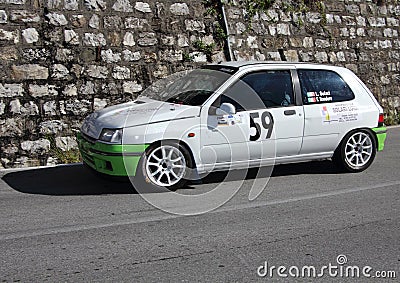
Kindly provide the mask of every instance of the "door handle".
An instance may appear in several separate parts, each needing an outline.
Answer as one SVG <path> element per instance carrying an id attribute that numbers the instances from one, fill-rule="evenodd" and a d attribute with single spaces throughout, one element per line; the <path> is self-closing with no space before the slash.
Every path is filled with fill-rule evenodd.
<path id="1" fill-rule="evenodd" d="M 285 110 L 284 113 L 284 115 L 288 116 L 293 115 L 297 114 L 296 113 L 296 111 L 294 110 Z"/>

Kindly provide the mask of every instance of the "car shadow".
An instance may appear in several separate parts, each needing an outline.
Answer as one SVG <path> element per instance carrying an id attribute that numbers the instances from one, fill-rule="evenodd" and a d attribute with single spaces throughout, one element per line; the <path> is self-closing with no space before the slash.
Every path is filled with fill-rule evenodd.
<path id="1" fill-rule="evenodd" d="M 93 171 L 81 164 L 74 164 L 66 166 L 60 166 L 48 168 L 28 170 L 19 171 L 6 174 L 2 178 L 9 186 L 15 190 L 23 193 L 60 196 L 65 195 L 92 195 L 115 194 L 128 194 L 135 193 L 135 191 L 130 183 L 108 178 L 101 177 Z"/>
<path id="2" fill-rule="evenodd" d="M 116 194 L 135 194 L 137 193 L 128 178 L 109 178 L 96 173 L 80 163 L 71 165 L 19 171 L 5 174 L 1 179 L 13 189 L 22 193 L 44 195 L 62 196 L 71 195 L 93 195 Z M 320 161 L 318 162 L 312 162 L 282 165 L 274 166 L 271 176 L 272 178 L 283 176 L 309 174 L 333 174 L 338 172 L 330 161 Z M 226 180 L 228 172 L 215 172 L 208 175 L 183 189 L 195 189 L 194 185 L 199 184 L 206 184 L 219 183 Z M 240 180 L 242 178 L 234 176 L 242 176 L 246 175 L 246 179 L 254 179 L 257 177 L 259 168 L 246 170 L 239 174 L 232 174 L 228 181 Z M 263 173 L 270 173 L 272 169 L 266 169 Z"/>

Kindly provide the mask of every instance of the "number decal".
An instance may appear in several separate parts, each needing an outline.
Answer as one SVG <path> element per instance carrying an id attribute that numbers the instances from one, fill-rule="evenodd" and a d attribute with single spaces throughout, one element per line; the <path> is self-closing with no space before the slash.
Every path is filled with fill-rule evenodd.
<path id="1" fill-rule="evenodd" d="M 257 112 L 253 112 L 255 113 L 250 113 L 250 129 L 255 127 L 256 131 L 255 135 L 250 135 L 250 141 L 256 141 L 260 139 L 261 135 L 261 128 L 259 124 L 254 121 L 255 118 L 259 118 L 259 113 Z"/>
<path id="2" fill-rule="evenodd" d="M 261 114 L 261 124 L 262 125 L 254 120 L 260 117 L 258 112 L 250 113 L 250 129 L 255 129 L 256 133 L 254 135 L 250 135 L 250 141 L 256 141 L 260 139 L 261 137 L 261 131 L 262 133 L 261 125 L 267 132 L 265 139 L 270 139 L 272 134 L 274 124 L 274 120 L 272 115 L 270 112 L 266 111 Z"/>
<path id="3" fill-rule="evenodd" d="M 265 139 L 269 139 L 271 137 L 274 124 L 274 122 L 272 114 L 269 112 L 267 111 L 262 113 L 261 119 L 263 127 L 267 130 L 267 135 Z M 268 122 L 267 120 L 268 117 Z"/>

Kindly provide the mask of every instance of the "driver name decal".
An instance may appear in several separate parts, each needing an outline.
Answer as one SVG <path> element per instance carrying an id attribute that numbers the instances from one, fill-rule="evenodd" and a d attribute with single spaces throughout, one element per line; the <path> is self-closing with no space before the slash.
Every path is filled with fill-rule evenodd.
<path id="1" fill-rule="evenodd" d="M 334 101 L 333 100 L 332 96 L 330 91 L 321 91 L 319 92 L 307 92 L 307 98 L 309 103 L 330 102 Z"/>

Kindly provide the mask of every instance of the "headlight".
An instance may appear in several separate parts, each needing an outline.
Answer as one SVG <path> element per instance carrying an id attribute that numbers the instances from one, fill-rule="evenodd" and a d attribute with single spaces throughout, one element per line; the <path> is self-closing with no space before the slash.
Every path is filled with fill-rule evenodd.
<path id="1" fill-rule="evenodd" d="M 100 135 L 100 136 L 99 140 L 110 143 L 118 144 L 122 144 L 122 141 L 123 129 L 103 129 Z"/>

